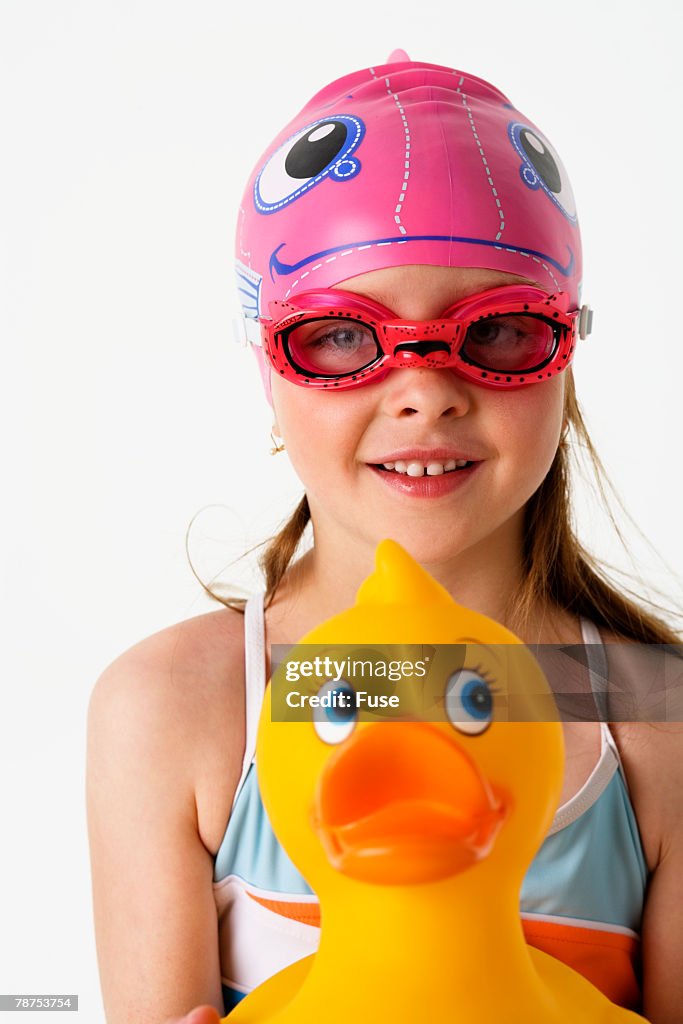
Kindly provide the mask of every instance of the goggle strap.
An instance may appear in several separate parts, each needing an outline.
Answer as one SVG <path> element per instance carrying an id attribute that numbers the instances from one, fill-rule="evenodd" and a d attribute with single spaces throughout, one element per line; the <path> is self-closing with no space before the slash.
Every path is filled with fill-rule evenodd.
<path id="1" fill-rule="evenodd" d="M 233 341 L 242 347 L 253 346 L 261 347 L 262 343 L 260 326 L 258 320 L 255 318 L 243 316 L 233 316 L 231 321 L 233 336 Z"/>
<path id="2" fill-rule="evenodd" d="M 580 339 L 584 340 L 592 331 L 593 311 L 588 305 L 583 305 L 580 311 L 578 325 L 578 331 Z"/>

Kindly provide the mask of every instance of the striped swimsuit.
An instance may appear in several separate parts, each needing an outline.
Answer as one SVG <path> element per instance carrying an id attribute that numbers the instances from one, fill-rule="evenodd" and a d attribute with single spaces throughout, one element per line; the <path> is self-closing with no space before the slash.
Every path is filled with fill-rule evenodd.
<path id="1" fill-rule="evenodd" d="M 521 893 L 521 918 L 528 942 L 566 962 L 586 976 L 617 1004 L 637 1010 L 641 1001 L 638 977 L 640 925 L 648 870 L 617 749 L 607 724 L 601 723 L 601 756 L 580 790 L 557 811 L 546 838 L 528 870 Z M 273 834 L 260 798 L 254 764 L 256 731 L 265 687 L 265 640 L 262 593 L 249 599 L 245 611 L 246 743 L 242 771 L 225 834 L 215 860 L 213 891 L 217 907 L 223 991 L 226 1013 L 247 993 L 281 969 L 316 950 L 320 934 L 318 901 Z M 606 653 L 595 625 L 582 619 L 582 635 L 592 662 L 588 665 L 596 701 L 600 701 L 599 682 L 606 677 Z"/>

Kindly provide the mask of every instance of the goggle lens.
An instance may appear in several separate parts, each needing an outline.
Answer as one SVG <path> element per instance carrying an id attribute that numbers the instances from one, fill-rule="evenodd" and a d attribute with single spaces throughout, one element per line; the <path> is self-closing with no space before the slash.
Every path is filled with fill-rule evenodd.
<path id="1" fill-rule="evenodd" d="M 304 321 L 287 331 L 285 342 L 291 359 L 303 372 L 325 376 L 338 376 L 352 374 L 371 364 L 381 353 L 374 330 L 362 321 L 348 318 L 321 318 Z"/>
<path id="2" fill-rule="evenodd" d="M 500 373 L 529 371 L 544 364 L 554 353 L 556 331 L 552 324 L 542 318 L 528 315 L 507 314 L 489 316 L 470 325 L 460 352 L 461 357 L 485 369 Z"/>

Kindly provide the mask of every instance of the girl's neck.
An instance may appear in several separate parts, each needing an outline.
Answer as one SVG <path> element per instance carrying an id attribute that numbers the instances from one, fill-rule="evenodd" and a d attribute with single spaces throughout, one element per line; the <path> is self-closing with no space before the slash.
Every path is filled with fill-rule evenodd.
<path id="1" fill-rule="evenodd" d="M 521 524 L 506 524 L 504 528 L 477 545 L 438 562 L 423 562 L 425 569 L 446 588 L 456 601 L 507 626 L 528 643 L 543 642 L 580 642 L 580 629 L 574 617 L 547 603 L 537 603 L 523 629 L 511 621 L 508 610 L 523 581 Z M 374 547 L 364 543 L 347 544 L 340 556 L 338 541 L 317 535 L 315 545 L 290 567 L 278 589 L 268 612 L 268 625 L 271 643 L 291 643 L 317 625 L 353 604 L 359 585 L 374 569 Z"/>

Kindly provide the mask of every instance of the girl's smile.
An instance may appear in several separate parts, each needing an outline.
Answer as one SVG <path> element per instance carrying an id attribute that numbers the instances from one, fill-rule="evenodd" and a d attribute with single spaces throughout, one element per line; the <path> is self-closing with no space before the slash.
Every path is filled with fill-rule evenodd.
<path id="1" fill-rule="evenodd" d="M 442 461 L 435 455 L 425 455 L 407 454 L 404 458 L 397 461 L 389 461 L 382 464 L 369 464 L 383 482 L 403 494 L 421 498 L 436 498 L 450 493 L 470 479 L 482 462 L 452 458 Z"/>

